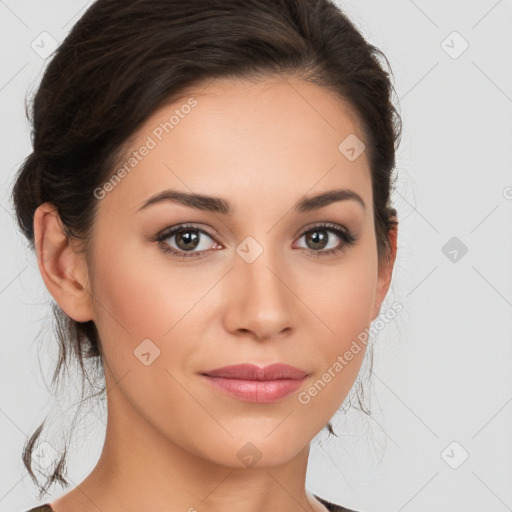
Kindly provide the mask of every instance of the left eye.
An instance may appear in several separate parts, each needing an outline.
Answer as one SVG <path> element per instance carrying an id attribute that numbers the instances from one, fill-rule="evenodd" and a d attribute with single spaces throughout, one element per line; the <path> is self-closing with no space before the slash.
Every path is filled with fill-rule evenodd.
<path id="1" fill-rule="evenodd" d="M 331 228 L 315 228 L 308 231 L 301 236 L 300 239 L 305 238 L 307 244 L 311 245 L 305 247 L 306 249 L 329 250 L 334 249 L 339 246 L 339 242 L 340 241 L 336 242 L 335 237 L 332 237 L 333 232 L 339 239 L 341 235 L 336 232 L 338 231 Z M 332 240 L 331 245 L 329 247 L 329 241 Z"/>

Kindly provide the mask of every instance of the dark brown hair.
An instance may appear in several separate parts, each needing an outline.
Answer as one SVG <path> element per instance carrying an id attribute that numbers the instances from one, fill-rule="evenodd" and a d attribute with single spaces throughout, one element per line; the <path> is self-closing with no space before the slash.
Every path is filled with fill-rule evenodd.
<path id="1" fill-rule="evenodd" d="M 86 250 L 98 203 L 93 191 L 108 180 L 139 126 L 159 108 L 180 96 L 189 88 L 219 77 L 260 78 L 293 75 L 336 92 L 355 112 L 363 133 L 371 173 L 375 229 L 379 262 L 390 257 L 389 231 L 396 226 L 396 210 L 389 205 L 395 154 L 401 135 L 401 120 L 390 98 L 394 92 L 389 73 L 381 65 L 389 63 L 381 51 L 367 42 L 339 7 L 330 0 L 130 0 L 96 0 L 85 12 L 51 58 L 33 100 L 31 112 L 33 152 L 25 159 L 19 170 L 13 190 L 13 200 L 20 228 L 34 249 L 33 219 L 36 208 L 46 201 L 56 207 L 68 235 L 81 241 Z M 93 321 L 78 322 L 68 317 L 57 304 L 52 303 L 60 356 L 51 382 L 54 386 L 68 359 L 78 361 L 82 374 L 82 390 L 89 372 L 96 371 L 100 379 L 103 366 L 99 336 Z M 24 445 L 23 462 L 43 495 L 54 482 L 69 485 L 65 478 L 66 449 L 48 473 L 44 484 L 40 485 L 32 470 L 32 452 L 44 426 L 44 421 Z M 368 413 L 359 397 L 360 409 Z M 105 386 L 92 396 L 102 395 Z M 326 427 L 334 435 L 330 421 Z"/>

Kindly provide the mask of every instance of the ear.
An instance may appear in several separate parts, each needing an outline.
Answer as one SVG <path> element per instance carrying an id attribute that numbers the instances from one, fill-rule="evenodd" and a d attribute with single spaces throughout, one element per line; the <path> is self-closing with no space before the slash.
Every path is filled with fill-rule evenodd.
<path id="1" fill-rule="evenodd" d="M 377 284 L 377 288 L 372 311 L 371 322 L 379 315 L 382 304 L 387 294 L 391 281 L 394 264 L 396 259 L 397 247 L 398 223 L 391 226 L 388 234 L 390 246 L 390 254 L 388 260 L 384 261 L 379 264 Z M 396 221 L 398 219 L 394 218 L 392 219 Z"/>
<path id="2" fill-rule="evenodd" d="M 34 215 L 34 240 L 39 269 L 42 277 L 47 288 L 63 311 L 74 320 L 81 322 L 92 320 L 92 298 L 89 288 L 89 282 L 86 262 L 83 254 L 79 253 L 75 245 L 67 235 L 57 210 L 51 203 L 44 203 L 37 208 Z"/>

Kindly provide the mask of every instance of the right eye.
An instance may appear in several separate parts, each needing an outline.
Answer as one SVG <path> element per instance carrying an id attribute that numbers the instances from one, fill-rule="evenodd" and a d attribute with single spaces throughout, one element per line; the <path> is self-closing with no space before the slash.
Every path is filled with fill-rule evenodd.
<path id="1" fill-rule="evenodd" d="M 223 247 L 215 242 L 211 245 L 201 239 L 206 237 L 212 239 L 212 235 L 207 232 L 192 225 L 180 225 L 166 229 L 154 239 L 159 242 L 159 244 L 164 253 L 170 253 L 178 258 L 199 257 L 203 253 L 208 252 L 208 246 L 214 245 L 213 250 Z M 175 237 L 174 247 L 166 241 Z M 194 250 L 199 248 L 199 250 Z"/>

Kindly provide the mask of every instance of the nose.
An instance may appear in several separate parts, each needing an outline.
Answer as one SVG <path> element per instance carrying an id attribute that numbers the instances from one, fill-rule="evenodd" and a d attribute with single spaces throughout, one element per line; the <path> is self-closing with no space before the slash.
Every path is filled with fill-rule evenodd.
<path id="1" fill-rule="evenodd" d="M 284 270 L 284 265 L 280 264 L 270 251 L 264 250 L 260 256 L 253 262 L 249 263 L 236 255 L 234 267 L 229 274 L 226 292 L 227 298 L 224 322 L 227 330 L 234 334 L 247 333 L 260 340 L 283 336 L 293 330 L 298 313 L 296 309 L 298 300 L 294 296 L 290 273 Z"/>

